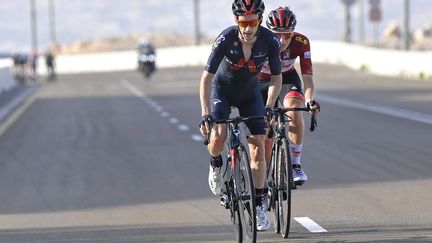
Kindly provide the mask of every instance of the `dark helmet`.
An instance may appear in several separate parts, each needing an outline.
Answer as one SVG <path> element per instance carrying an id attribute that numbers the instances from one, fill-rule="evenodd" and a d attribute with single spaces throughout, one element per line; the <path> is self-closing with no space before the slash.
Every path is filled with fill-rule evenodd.
<path id="1" fill-rule="evenodd" d="M 259 14 L 261 17 L 265 9 L 265 6 L 262 0 L 234 0 L 232 4 L 232 10 L 234 15 L 236 16 L 240 16 L 250 14 Z"/>
<path id="2" fill-rule="evenodd" d="M 275 31 L 293 32 L 297 23 L 295 14 L 288 8 L 290 7 L 279 7 L 269 13 L 266 23 L 267 26 L 270 30 Z"/>

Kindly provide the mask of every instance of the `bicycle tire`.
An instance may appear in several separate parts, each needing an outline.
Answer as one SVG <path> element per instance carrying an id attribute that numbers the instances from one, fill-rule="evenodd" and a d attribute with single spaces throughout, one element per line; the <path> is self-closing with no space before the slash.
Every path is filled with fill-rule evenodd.
<path id="1" fill-rule="evenodd" d="M 269 187 L 270 193 L 268 206 L 272 212 L 273 218 L 274 228 L 274 232 L 278 234 L 280 233 L 279 212 L 279 208 L 277 202 L 277 198 L 278 192 L 276 183 L 277 173 L 276 174 L 277 168 L 277 155 L 276 151 L 278 146 L 275 142 L 272 147 L 271 162 L 271 164 L 269 170 L 268 175 L 270 179 Z"/>
<path id="2" fill-rule="evenodd" d="M 248 155 L 243 145 L 239 145 L 235 151 L 236 156 L 235 169 L 234 177 L 235 187 L 238 203 L 238 211 L 240 216 L 240 220 L 242 227 L 242 237 L 243 242 L 256 242 L 257 229 L 256 228 L 256 220 L 255 189 L 251 170 L 250 165 L 250 160 Z"/>
<path id="3" fill-rule="evenodd" d="M 291 191 L 293 183 L 292 168 L 290 152 L 287 139 L 285 138 L 280 141 L 278 148 L 277 173 L 278 173 L 277 180 L 278 194 L 278 198 L 277 203 L 279 212 L 278 212 L 280 227 L 280 232 L 283 238 L 288 238 L 290 228 L 291 216 L 291 199 L 292 195 Z"/>

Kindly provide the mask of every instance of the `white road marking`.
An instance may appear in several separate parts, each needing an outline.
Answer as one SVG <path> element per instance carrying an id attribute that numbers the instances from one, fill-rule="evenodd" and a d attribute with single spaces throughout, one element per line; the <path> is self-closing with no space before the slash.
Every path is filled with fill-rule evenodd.
<path id="1" fill-rule="evenodd" d="M 175 124 L 179 122 L 180 121 L 176 118 L 170 118 L 169 121 L 170 123 Z"/>
<path id="2" fill-rule="evenodd" d="M 202 142 L 203 140 L 203 136 L 202 135 L 194 134 L 192 135 L 191 136 L 192 140 L 196 141 L 197 142 Z"/>
<path id="3" fill-rule="evenodd" d="M 329 96 L 323 95 L 319 95 L 318 98 L 319 101 L 323 101 L 331 104 L 351 108 L 355 108 L 373 112 L 379 113 L 396 117 L 424 123 L 432 125 L 432 115 L 427 114 L 423 113 L 406 110 L 387 106 L 381 105 L 362 103 L 354 100 L 343 98 Z"/>
<path id="4" fill-rule="evenodd" d="M 308 217 L 294 217 L 295 220 L 308 230 L 313 233 L 320 233 L 327 232 L 327 230 L 323 228 L 318 224 Z"/>
<path id="5" fill-rule="evenodd" d="M 171 117 L 170 119 L 170 115 L 168 112 L 164 111 L 163 107 L 158 105 L 158 103 L 147 96 L 141 91 L 136 87 L 126 80 L 122 80 L 121 84 L 132 93 L 139 97 L 150 106 L 153 107 L 156 111 L 160 113 L 161 117 L 165 117 L 168 118 L 169 122 L 173 124 L 178 124 L 179 120 L 177 118 Z M 181 131 L 185 131 L 185 132 L 190 130 L 189 126 L 188 126 L 184 124 L 180 124 L 176 127 Z M 192 140 L 197 141 L 203 141 L 202 135 L 194 134 L 192 135 L 191 136 Z"/>
<path id="6" fill-rule="evenodd" d="M 181 131 L 188 131 L 189 129 L 189 127 L 187 125 L 181 124 L 179 126 L 178 124 L 178 129 Z"/>

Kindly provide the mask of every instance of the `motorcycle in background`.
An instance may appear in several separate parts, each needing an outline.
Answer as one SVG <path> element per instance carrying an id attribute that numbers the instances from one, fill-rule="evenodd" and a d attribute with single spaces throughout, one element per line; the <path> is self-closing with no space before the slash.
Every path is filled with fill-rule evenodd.
<path id="1" fill-rule="evenodd" d="M 141 40 L 139 44 L 138 53 L 138 67 L 139 71 L 143 73 L 144 77 L 148 80 L 151 76 L 156 70 L 156 55 L 155 50 L 151 43 L 147 40 Z"/>

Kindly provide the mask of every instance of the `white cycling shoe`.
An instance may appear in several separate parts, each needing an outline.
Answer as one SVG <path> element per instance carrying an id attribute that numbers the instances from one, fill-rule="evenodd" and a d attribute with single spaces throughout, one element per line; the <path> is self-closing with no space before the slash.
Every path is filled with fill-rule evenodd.
<path id="1" fill-rule="evenodd" d="M 266 209 L 264 205 L 262 206 L 256 206 L 256 226 L 258 231 L 265 231 L 269 229 L 270 227 L 270 223 L 268 218 L 266 214 Z"/>
<path id="2" fill-rule="evenodd" d="M 299 164 L 293 164 L 293 179 L 296 184 L 301 184 L 305 183 L 308 179 L 307 175 L 306 174 L 301 167 L 301 165 Z"/>
<path id="3" fill-rule="evenodd" d="M 210 165 L 208 178 L 209 186 L 211 190 L 214 195 L 221 195 L 222 193 L 223 178 L 222 173 L 222 167 L 214 167 Z"/>

